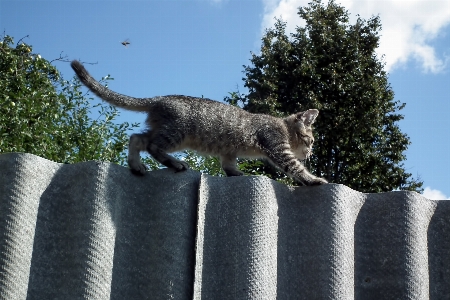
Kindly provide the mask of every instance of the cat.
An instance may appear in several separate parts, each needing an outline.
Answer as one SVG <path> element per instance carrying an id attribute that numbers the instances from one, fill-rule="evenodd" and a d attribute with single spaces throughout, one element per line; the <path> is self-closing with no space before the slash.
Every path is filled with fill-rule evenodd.
<path id="1" fill-rule="evenodd" d="M 111 104 L 128 110 L 148 113 L 146 124 L 150 127 L 147 131 L 140 134 L 132 134 L 129 143 L 128 164 L 133 174 L 144 175 L 146 171 L 145 165 L 140 160 L 140 151 L 147 151 L 152 157 L 163 165 L 176 171 L 183 171 L 189 168 L 188 164 L 169 155 L 168 153 L 190 149 L 202 154 L 215 156 L 220 158 L 222 168 L 227 176 L 239 176 L 245 174 L 237 168 L 237 157 L 254 158 L 262 158 L 267 160 L 300 183 L 307 186 L 325 184 L 327 180 L 312 175 L 299 160 L 307 159 L 311 154 L 314 140 L 311 127 L 320 111 L 316 109 L 311 109 L 282 118 L 261 114 L 250 113 L 238 107 L 229 105 L 208 99 L 180 95 L 160 96 L 149 98 L 136 98 L 120 94 L 112 91 L 102 85 L 91 76 L 80 62 L 75 60 L 70 64 L 81 82 L 99 97 Z"/>

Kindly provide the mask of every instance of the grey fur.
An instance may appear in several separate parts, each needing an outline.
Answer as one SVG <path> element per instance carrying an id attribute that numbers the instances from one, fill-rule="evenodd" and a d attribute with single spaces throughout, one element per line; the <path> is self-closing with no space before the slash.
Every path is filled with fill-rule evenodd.
<path id="1" fill-rule="evenodd" d="M 148 98 L 134 98 L 111 91 L 92 78 L 84 67 L 77 61 L 73 61 L 71 65 L 81 82 L 89 88 L 95 94 L 110 104 L 129 110 L 149 113 L 146 122 L 150 129 L 143 133 L 130 135 L 128 162 L 132 172 L 141 175 L 145 174 L 146 170 L 140 159 L 140 151 L 147 151 L 155 159 L 162 164 L 177 171 L 183 171 L 189 168 L 186 162 L 178 160 L 167 154 L 187 149 L 195 150 L 200 153 L 219 157 L 224 171 L 229 176 L 239 176 L 244 174 L 236 167 L 236 161 L 238 157 L 266 159 L 299 182 L 306 185 L 315 185 L 327 183 L 325 179 L 317 177 L 308 172 L 299 160 L 305 159 L 310 156 L 313 142 L 312 124 L 320 111 L 312 109 L 283 118 L 278 118 L 268 115 L 250 113 L 239 108 L 208 99 L 177 95 Z"/>

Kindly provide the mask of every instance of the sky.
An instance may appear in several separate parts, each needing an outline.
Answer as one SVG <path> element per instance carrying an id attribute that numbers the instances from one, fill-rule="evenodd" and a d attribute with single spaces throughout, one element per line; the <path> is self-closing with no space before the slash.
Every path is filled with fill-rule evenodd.
<path id="1" fill-rule="evenodd" d="M 14 38 L 16 42 L 20 39 L 33 46 L 33 51 L 48 60 L 57 59 L 61 55 L 70 60 L 74 59 L 95 64 L 86 66 L 89 72 L 98 79 L 109 74 L 115 79 L 108 86 L 115 91 L 137 97 L 151 97 L 160 95 L 179 94 L 221 100 L 231 92 L 238 90 L 245 92 L 242 79 L 243 65 L 250 65 L 251 52 L 258 54 L 265 29 L 273 26 L 275 17 L 281 18 L 287 22 L 288 31 L 293 32 L 297 26 L 303 26 L 302 20 L 297 16 L 298 7 L 307 6 L 308 0 L 144 0 L 112 1 L 92 0 L 88 1 L 74 0 L 42 1 L 0 0 L 0 30 Z M 450 199 L 450 103 L 450 0 L 335 0 L 349 11 L 351 23 L 355 21 L 358 15 L 366 19 L 376 15 L 380 15 L 382 27 L 378 56 L 383 57 L 396 100 L 407 104 L 401 112 L 405 119 L 399 122 L 400 129 L 410 137 L 411 144 L 406 152 L 405 169 L 424 182 L 424 196 L 430 199 Z M 118 122 L 141 122 L 145 121 L 145 115 L 122 111 Z M 67 80 L 74 75 L 68 63 L 55 61 L 55 65 Z M 120 43 L 127 39 L 131 42 L 127 48 Z"/>

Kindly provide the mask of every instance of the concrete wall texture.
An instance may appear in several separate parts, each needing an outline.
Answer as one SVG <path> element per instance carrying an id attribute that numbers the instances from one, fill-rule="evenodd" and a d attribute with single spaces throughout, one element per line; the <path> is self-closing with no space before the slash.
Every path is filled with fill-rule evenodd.
<path id="1" fill-rule="evenodd" d="M 166 169 L 150 172 L 143 177 L 132 176 L 127 168 L 108 163 L 90 162 L 68 165 L 55 163 L 29 154 L 2 154 L 0 161 L 0 299 L 401 299 L 450 299 L 450 201 L 431 201 L 414 192 L 395 192 L 376 194 L 363 194 L 342 185 L 335 184 L 313 187 L 288 187 L 267 178 L 251 176 L 224 178 L 205 175 L 192 171 L 176 173 Z"/>

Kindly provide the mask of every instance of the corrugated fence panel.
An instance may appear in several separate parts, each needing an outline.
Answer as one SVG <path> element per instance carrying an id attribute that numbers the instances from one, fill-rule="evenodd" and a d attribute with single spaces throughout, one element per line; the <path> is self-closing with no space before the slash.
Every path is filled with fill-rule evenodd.
<path id="1" fill-rule="evenodd" d="M 59 165 L 53 163 L 47 164 L 41 164 L 42 159 L 36 156 L 12 155 L 0 155 L 0 298 L 5 299 L 25 299 L 27 294 L 33 250 L 34 236 L 41 195 L 50 183 L 54 173 L 59 169 Z"/>
<path id="2" fill-rule="evenodd" d="M 429 299 L 429 272 L 427 244 L 427 230 L 437 202 L 428 200 L 416 193 L 406 192 L 393 192 L 380 194 L 369 194 L 360 212 L 355 225 L 355 294 L 357 299 Z M 438 297 L 437 299 L 446 299 Z"/>
<path id="3" fill-rule="evenodd" d="M 224 178 L 205 175 L 192 171 L 177 173 L 167 170 L 149 172 L 143 177 L 133 176 L 126 168 L 108 163 L 87 162 L 71 165 L 57 164 L 31 154 L 0 154 L 0 299 L 293 299 L 450 299 L 450 202 L 429 200 L 414 192 L 396 192 L 376 194 L 363 194 L 337 184 L 312 187 L 288 187 L 267 178 L 251 176 Z"/>
<path id="4" fill-rule="evenodd" d="M 315 187 L 290 188 L 264 177 L 230 178 L 221 178 L 204 176 L 201 184 L 199 212 L 199 229 L 197 243 L 197 262 L 195 288 L 195 299 L 211 299 L 218 295 L 223 299 L 352 299 L 354 291 L 353 287 L 354 253 L 353 228 L 359 209 L 364 201 L 365 196 L 341 185 L 334 185 Z"/>
<path id="5" fill-rule="evenodd" d="M 435 201 L 437 204 L 427 231 L 428 245 L 429 289 L 430 295 L 430 299 L 450 299 L 450 218 L 450 201 L 440 200 L 442 201 Z"/>
<path id="6" fill-rule="evenodd" d="M 194 299 L 212 299 L 221 294 L 221 299 L 275 299 L 277 295 L 277 254 L 278 216 L 275 190 L 270 179 L 251 177 L 241 181 L 239 177 L 222 178 L 209 176 L 203 176 L 200 189 L 199 220 L 197 239 L 195 295 Z"/>
<path id="7" fill-rule="evenodd" d="M 90 162 L 71 165 L 61 165 L 27 154 L 0 155 L 0 210 L 0 298 L 7 299 L 185 299 L 192 298 L 193 288 L 195 226 L 197 214 L 197 198 L 200 175 L 194 171 L 175 174 L 167 170 L 152 172 L 143 177 L 133 177 L 125 168 L 111 164 Z"/>

